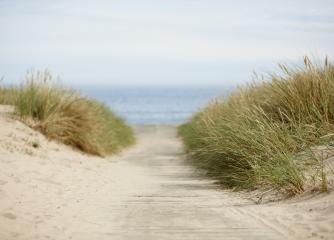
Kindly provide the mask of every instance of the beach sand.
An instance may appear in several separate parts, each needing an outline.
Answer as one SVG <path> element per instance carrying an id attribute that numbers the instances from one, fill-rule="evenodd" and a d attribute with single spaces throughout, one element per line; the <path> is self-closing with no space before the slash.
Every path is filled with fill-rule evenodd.
<path id="1" fill-rule="evenodd" d="M 1 105 L 0 112 L 0 240 L 19 239 L 73 239 L 77 240 L 112 239 L 140 239 L 144 240 L 155 239 L 282 239 L 334 239 L 334 193 L 326 193 L 315 195 L 308 195 L 284 201 L 260 204 L 255 204 L 243 194 L 224 190 L 190 166 L 185 161 L 181 141 L 176 137 L 176 126 L 135 126 L 137 144 L 115 156 L 102 158 L 86 155 L 61 144 L 48 140 L 42 135 L 9 116 L 12 108 Z"/>

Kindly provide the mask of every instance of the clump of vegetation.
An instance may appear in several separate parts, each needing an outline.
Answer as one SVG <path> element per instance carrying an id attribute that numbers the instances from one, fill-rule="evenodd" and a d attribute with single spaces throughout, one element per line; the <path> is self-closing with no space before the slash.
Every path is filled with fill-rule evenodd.
<path id="1" fill-rule="evenodd" d="M 35 148 L 39 148 L 40 144 L 36 141 L 32 141 L 31 144 L 32 147 Z"/>
<path id="2" fill-rule="evenodd" d="M 61 86 L 48 71 L 27 74 L 27 81 L 16 90 L 16 97 L 14 102 L 16 114 L 28 125 L 38 130 L 48 137 L 72 146 L 90 154 L 103 155 L 117 152 L 124 147 L 134 142 L 133 132 L 130 127 L 125 124 L 123 120 L 119 118 L 104 105 L 94 100 L 82 96 L 75 91 Z"/>
<path id="3" fill-rule="evenodd" d="M 0 80 L 0 104 L 7 105 L 12 105 L 15 101 L 17 94 L 17 90 L 13 87 L 6 87 L 1 84 L 2 82 L 2 80 Z"/>
<path id="4" fill-rule="evenodd" d="M 334 66 L 326 59 L 325 64 L 321 66 L 314 65 L 306 56 L 302 67 L 288 67 L 281 64 L 282 74 L 271 74 L 261 82 L 255 82 L 234 92 L 226 100 L 217 100 L 209 105 L 201 112 L 195 115 L 190 122 L 181 126 L 179 132 L 183 139 L 187 150 L 193 163 L 202 168 L 206 169 L 209 174 L 221 180 L 224 185 L 238 189 L 260 187 L 281 190 L 291 194 L 296 194 L 304 191 L 306 179 L 305 171 L 311 168 L 319 169 L 322 185 L 326 184 L 326 179 L 323 175 L 323 162 L 315 157 L 314 146 L 329 144 L 333 140 L 334 128 Z"/>

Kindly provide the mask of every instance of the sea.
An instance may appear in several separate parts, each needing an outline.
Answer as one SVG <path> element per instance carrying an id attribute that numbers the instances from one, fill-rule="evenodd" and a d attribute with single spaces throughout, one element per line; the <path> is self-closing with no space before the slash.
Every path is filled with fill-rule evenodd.
<path id="1" fill-rule="evenodd" d="M 115 113 L 121 117 L 128 123 L 134 125 L 175 125 L 184 123 L 190 119 L 194 114 L 204 108 L 210 101 L 227 96 L 233 87 L 215 86 L 198 87 L 144 86 L 137 87 L 85 86 L 77 87 L 84 95 L 95 98 L 104 103 Z"/>

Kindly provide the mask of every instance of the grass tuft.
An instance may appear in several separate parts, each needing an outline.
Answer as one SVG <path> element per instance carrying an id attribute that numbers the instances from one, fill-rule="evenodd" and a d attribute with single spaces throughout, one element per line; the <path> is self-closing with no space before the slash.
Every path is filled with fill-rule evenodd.
<path id="1" fill-rule="evenodd" d="M 2 85 L 2 79 L 0 79 L 0 104 L 5 105 L 13 105 L 15 103 L 17 95 L 17 89 L 16 89 L 13 87 L 7 87 Z"/>
<path id="2" fill-rule="evenodd" d="M 57 84 L 57 80 L 47 71 L 41 72 L 32 72 L 27 75 L 26 82 L 17 89 L 17 95 L 14 102 L 16 113 L 25 123 L 41 132 L 49 138 L 72 146 L 79 149 L 84 152 L 97 155 L 104 155 L 117 152 L 124 147 L 134 142 L 133 131 L 123 121 L 114 114 L 104 105 L 94 100 L 82 96 L 77 92 Z"/>
<path id="3" fill-rule="evenodd" d="M 306 179 L 304 172 L 309 168 L 319 167 L 319 161 L 313 158 L 312 147 L 329 143 L 333 140 L 334 126 L 334 68 L 327 58 L 322 66 L 315 65 L 305 56 L 303 67 L 291 67 L 280 65 L 282 74 L 272 74 L 263 81 L 253 83 L 234 92 L 225 100 L 217 100 L 208 105 L 203 111 L 195 115 L 190 122 L 181 126 L 179 132 L 183 139 L 188 153 L 194 164 L 207 170 L 208 174 L 220 179 L 224 185 L 238 189 L 245 188 L 263 187 L 280 190 L 290 194 L 296 194 L 304 191 Z M 327 181 L 323 173 L 321 176 L 323 185 Z M 321 187 L 326 190 L 326 185 Z"/>

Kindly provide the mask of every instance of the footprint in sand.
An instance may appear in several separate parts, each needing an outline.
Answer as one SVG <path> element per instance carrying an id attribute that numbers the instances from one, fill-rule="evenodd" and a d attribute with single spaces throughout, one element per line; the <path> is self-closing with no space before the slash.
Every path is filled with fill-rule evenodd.
<path id="1" fill-rule="evenodd" d="M 0 180 L 0 185 L 4 185 L 8 183 L 7 181 Z"/>
<path id="2" fill-rule="evenodd" d="M 2 216 L 6 218 L 11 220 L 15 220 L 17 218 L 14 214 L 10 213 L 3 213 Z"/>

